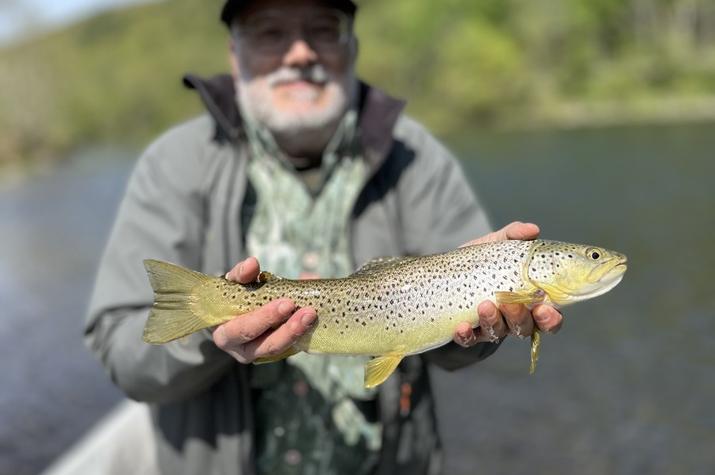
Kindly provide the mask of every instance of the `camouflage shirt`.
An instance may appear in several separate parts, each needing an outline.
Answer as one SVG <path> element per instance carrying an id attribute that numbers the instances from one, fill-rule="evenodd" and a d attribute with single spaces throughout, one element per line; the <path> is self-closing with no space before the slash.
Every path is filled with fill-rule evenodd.
<path id="1" fill-rule="evenodd" d="M 288 359 L 286 364 L 254 367 L 252 381 L 255 404 L 256 430 L 256 465 L 259 474 L 368 474 L 376 464 L 381 444 L 381 427 L 377 419 L 376 390 L 367 390 L 361 385 L 365 357 L 320 356 L 301 353 Z M 356 112 L 348 111 L 323 155 L 320 167 L 310 184 L 299 175 L 290 161 L 284 157 L 267 131 L 248 123 L 246 128 L 253 156 L 248 166 L 248 176 L 256 194 L 255 208 L 246 234 L 247 252 L 257 257 L 262 267 L 284 277 L 297 278 L 305 271 L 326 278 L 349 275 L 354 267 L 349 249 L 349 217 L 367 172 L 355 136 Z"/>

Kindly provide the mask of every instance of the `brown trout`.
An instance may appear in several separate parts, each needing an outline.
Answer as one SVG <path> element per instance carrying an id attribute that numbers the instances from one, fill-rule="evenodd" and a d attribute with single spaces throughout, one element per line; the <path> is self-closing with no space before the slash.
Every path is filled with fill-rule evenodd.
<path id="1" fill-rule="evenodd" d="M 285 297 L 293 300 L 297 307 L 314 307 L 318 317 L 314 325 L 285 353 L 256 362 L 276 361 L 301 351 L 318 354 L 368 355 L 374 357 L 365 365 L 365 387 L 374 387 L 385 381 L 404 357 L 436 348 L 451 341 L 457 325 L 463 321 L 478 326 L 476 306 L 485 299 L 496 303 L 549 304 L 559 307 L 603 294 L 618 284 L 627 268 L 627 258 L 620 253 L 593 246 L 542 240 L 528 241 L 508 240 L 463 247 L 447 253 L 416 257 L 391 257 L 372 260 L 348 277 L 335 279 L 299 280 L 284 279 L 266 272 L 260 273 L 259 282 L 243 285 L 156 260 L 144 261 L 156 298 L 144 330 L 144 341 L 154 344 L 166 343 L 200 330 L 221 324 L 277 298 Z M 540 336 L 537 330 L 532 337 L 531 369 L 533 373 L 538 356 Z"/>

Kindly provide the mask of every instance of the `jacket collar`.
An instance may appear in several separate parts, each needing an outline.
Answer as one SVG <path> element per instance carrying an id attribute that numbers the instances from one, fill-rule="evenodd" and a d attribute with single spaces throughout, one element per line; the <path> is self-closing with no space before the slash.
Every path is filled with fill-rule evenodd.
<path id="1" fill-rule="evenodd" d="M 391 97 L 379 90 L 361 82 L 360 84 L 358 129 L 365 159 L 372 170 L 376 170 L 383 162 L 392 148 L 393 140 L 393 129 L 406 102 Z M 230 75 L 224 74 L 205 79 L 192 74 L 186 74 L 183 79 L 185 86 L 198 92 L 206 108 L 215 121 L 216 127 L 214 139 L 219 142 L 236 142 L 245 136 L 243 124 L 236 101 L 234 82 Z"/>

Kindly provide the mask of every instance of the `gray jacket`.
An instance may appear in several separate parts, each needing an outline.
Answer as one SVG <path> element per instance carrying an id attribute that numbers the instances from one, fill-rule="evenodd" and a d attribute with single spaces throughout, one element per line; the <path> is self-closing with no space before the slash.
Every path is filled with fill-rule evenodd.
<path id="1" fill-rule="evenodd" d="M 86 342 L 105 367 L 110 377 L 130 398 L 150 403 L 156 432 L 159 464 L 164 473 L 253 474 L 252 389 L 248 383 L 252 366 L 240 364 L 214 345 L 207 331 L 159 347 L 142 343 L 141 334 L 153 296 L 141 261 L 147 257 L 170 261 L 211 274 L 222 274 L 245 256 L 243 231 L 250 216 L 245 211 L 250 195 L 245 170 L 249 152 L 242 129 L 231 78 L 223 75 L 206 81 L 187 75 L 185 85 L 198 90 L 209 114 L 174 127 L 152 144 L 140 158 L 131 177 L 98 272 L 86 322 Z M 377 256 L 426 254 L 447 250 L 489 231 L 487 219 L 453 156 L 422 127 L 401 113 L 403 104 L 364 84 L 361 89 L 359 128 L 364 156 L 371 170 L 352 212 L 350 241 L 355 266 Z M 451 344 L 404 360 L 399 371 L 382 386 L 379 395 L 379 412 L 384 431 L 379 474 L 436 473 L 440 468 L 440 448 L 426 363 L 430 362 L 452 370 L 489 356 L 498 345 L 484 343 L 466 350 Z M 400 388 L 404 381 L 412 385 L 410 411 L 400 411 Z"/>

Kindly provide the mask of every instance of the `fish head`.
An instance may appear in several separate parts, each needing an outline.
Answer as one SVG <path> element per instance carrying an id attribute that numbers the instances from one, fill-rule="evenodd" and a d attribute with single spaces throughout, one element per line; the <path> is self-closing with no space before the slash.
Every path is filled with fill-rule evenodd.
<path id="1" fill-rule="evenodd" d="M 623 254 L 596 246 L 549 241 L 537 241 L 532 249 L 531 258 L 528 264 L 528 277 L 532 284 L 545 292 L 550 301 L 558 305 L 563 305 L 589 299 L 603 294 L 615 287 L 621 280 L 627 268 L 627 257 Z"/>

